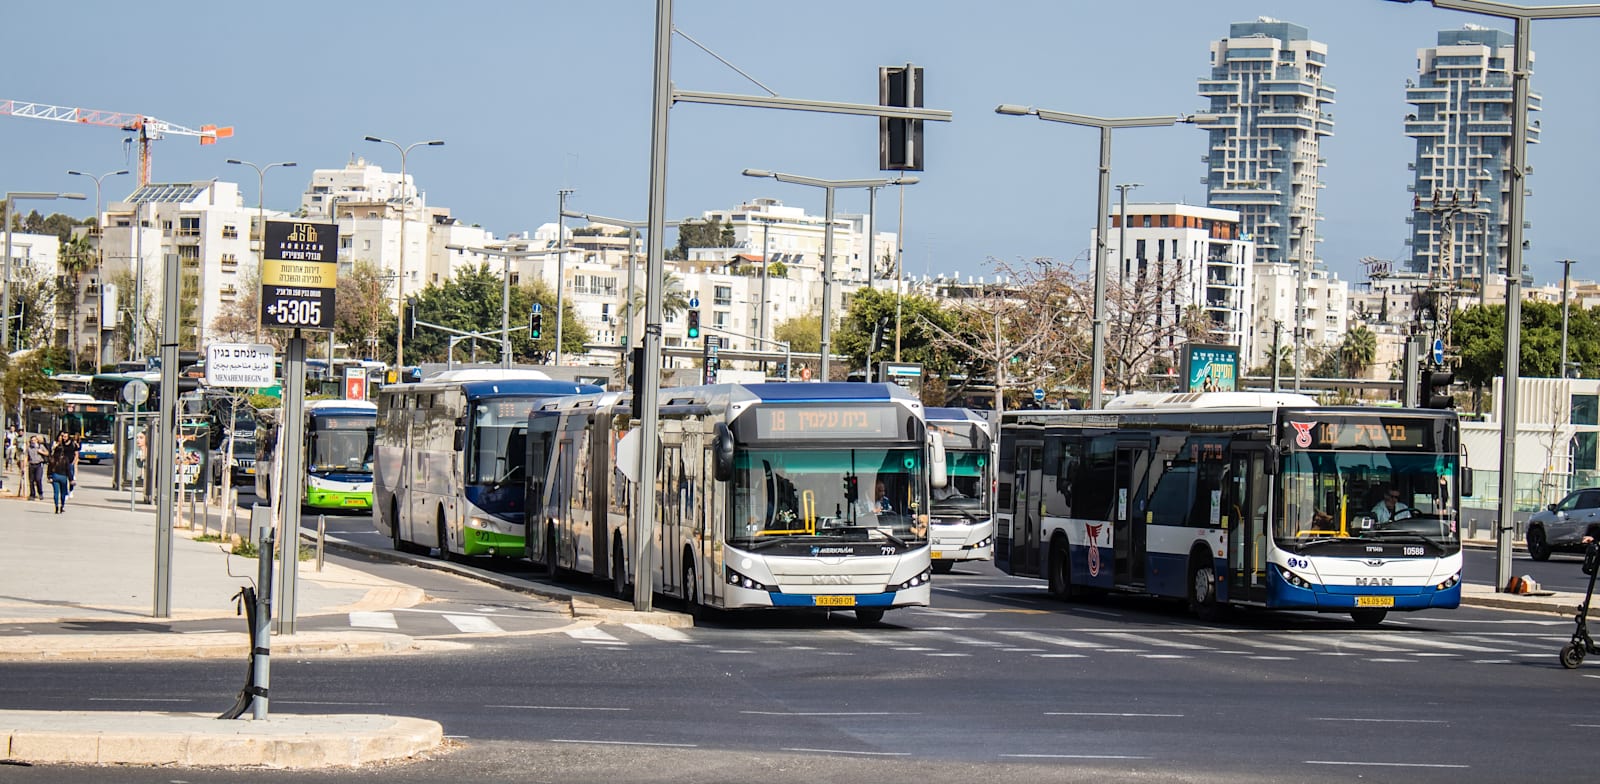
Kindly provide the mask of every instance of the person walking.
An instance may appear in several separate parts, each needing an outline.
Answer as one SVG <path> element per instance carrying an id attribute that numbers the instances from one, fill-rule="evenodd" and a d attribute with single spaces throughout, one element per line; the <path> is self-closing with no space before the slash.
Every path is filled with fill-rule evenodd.
<path id="1" fill-rule="evenodd" d="M 30 500 L 39 500 L 43 498 L 44 494 L 43 486 L 48 462 L 50 455 L 50 449 L 46 447 L 42 439 L 35 435 L 29 437 L 26 449 L 28 470 L 27 476 Z"/>
<path id="2" fill-rule="evenodd" d="M 51 450 L 48 462 L 48 468 L 54 493 L 55 513 L 59 514 L 63 512 L 69 489 L 70 476 L 74 454 L 67 433 L 61 432 Z"/>

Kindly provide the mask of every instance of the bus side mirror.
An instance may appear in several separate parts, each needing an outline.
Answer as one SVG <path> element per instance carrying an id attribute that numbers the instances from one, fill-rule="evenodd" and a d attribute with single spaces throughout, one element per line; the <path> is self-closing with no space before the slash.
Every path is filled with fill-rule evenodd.
<path id="1" fill-rule="evenodd" d="M 718 423 L 715 428 L 715 443 L 713 452 L 714 468 L 714 479 L 724 482 L 732 479 L 734 474 L 734 439 L 730 430 L 726 424 Z"/>
<path id="2" fill-rule="evenodd" d="M 459 424 L 454 428 L 453 439 L 453 450 L 456 452 L 463 452 L 465 447 L 465 427 Z"/>
<path id="3" fill-rule="evenodd" d="M 940 489 L 945 488 L 948 484 L 948 477 L 947 456 L 942 437 L 936 430 L 928 430 L 929 444 L 929 465 L 930 483 L 933 488 Z"/>
<path id="4" fill-rule="evenodd" d="M 1282 454 L 1281 448 L 1274 444 L 1268 446 L 1267 453 L 1263 467 L 1263 473 L 1268 476 L 1274 476 L 1278 475 Z"/>
<path id="5" fill-rule="evenodd" d="M 1460 495 L 1464 497 L 1472 497 L 1474 490 L 1474 486 L 1473 469 L 1463 465 L 1460 470 L 1461 474 L 1460 482 L 1461 486 L 1461 490 Z"/>

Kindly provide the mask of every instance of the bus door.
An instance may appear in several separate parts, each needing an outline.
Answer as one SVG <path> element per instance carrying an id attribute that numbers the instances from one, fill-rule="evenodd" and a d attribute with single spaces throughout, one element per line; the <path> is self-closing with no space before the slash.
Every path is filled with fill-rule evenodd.
<path id="1" fill-rule="evenodd" d="M 1040 538 L 1043 495 L 1042 456 L 1042 443 L 1032 442 L 1017 444 L 1015 467 L 1016 486 L 1013 493 L 1014 505 L 1013 512 L 1012 555 L 1013 573 L 1035 575 L 1040 573 Z"/>
<path id="2" fill-rule="evenodd" d="M 1265 474 L 1266 451 L 1262 445 L 1252 445 L 1235 442 L 1232 447 L 1225 489 L 1225 505 L 1228 563 L 1228 597 L 1230 601 L 1264 602 L 1266 598 L 1266 544 L 1269 477 Z"/>
<path id="3" fill-rule="evenodd" d="M 1120 444 L 1117 449 L 1114 476 L 1114 500 L 1112 537 L 1115 565 L 1115 583 L 1120 584 L 1142 584 L 1145 578 L 1144 569 L 1146 558 L 1145 528 L 1141 522 L 1145 503 L 1143 481 L 1148 471 L 1149 452 L 1147 445 Z"/>

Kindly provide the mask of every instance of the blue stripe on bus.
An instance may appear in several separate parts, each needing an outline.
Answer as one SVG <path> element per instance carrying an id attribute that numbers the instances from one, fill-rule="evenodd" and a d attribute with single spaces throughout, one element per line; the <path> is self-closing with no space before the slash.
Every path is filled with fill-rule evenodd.
<path id="1" fill-rule="evenodd" d="M 468 398 L 513 395 L 543 395 L 548 396 L 598 393 L 604 391 L 601 387 L 567 381 L 532 379 L 507 379 L 503 380 L 485 380 L 462 382 L 459 387 Z"/>
<path id="2" fill-rule="evenodd" d="M 772 593 L 771 598 L 774 607 L 787 608 L 840 609 L 852 609 L 848 607 L 820 607 L 815 604 L 815 596 L 810 594 Z M 893 607 L 896 592 L 885 592 L 876 594 L 853 594 L 854 602 L 854 607 Z"/>
<path id="3" fill-rule="evenodd" d="M 748 390 L 760 400 L 770 402 L 780 401 L 797 402 L 852 400 L 875 400 L 884 401 L 893 399 L 890 394 L 891 385 L 867 383 L 837 382 L 821 383 L 773 383 L 744 385 Z"/>
<path id="4" fill-rule="evenodd" d="M 1269 597 L 1268 606 L 1279 609 L 1344 610 L 1356 609 L 1356 596 L 1390 596 L 1394 598 L 1393 610 L 1413 610 L 1433 608 L 1446 609 L 1456 608 L 1460 605 L 1461 583 L 1443 590 L 1427 586 L 1363 587 L 1315 585 L 1312 589 L 1298 588 L 1285 581 L 1279 569 L 1274 564 L 1269 570 Z"/>

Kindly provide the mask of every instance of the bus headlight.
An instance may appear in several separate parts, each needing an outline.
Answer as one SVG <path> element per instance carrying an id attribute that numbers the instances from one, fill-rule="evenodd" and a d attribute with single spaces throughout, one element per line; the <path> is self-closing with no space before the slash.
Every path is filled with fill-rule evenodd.
<path id="1" fill-rule="evenodd" d="M 931 568 L 899 584 L 895 590 L 907 590 L 928 584 L 931 580 L 932 573 Z"/>
<path id="2" fill-rule="evenodd" d="M 747 577 L 732 569 L 725 566 L 725 580 L 728 585 L 749 590 L 764 591 L 772 591 L 771 587 Z"/>
<path id="3" fill-rule="evenodd" d="M 1458 572 L 1436 586 L 1437 590 L 1448 590 L 1461 582 L 1461 574 Z"/>
<path id="4" fill-rule="evenodd" d="M 1286 582 L 1295 587 L 1308 590 L 1312 590 L 1312 585 L 1307 581 L 1295 573 L 1281 567 L 1279 567 L 1280 573 Z"/>

